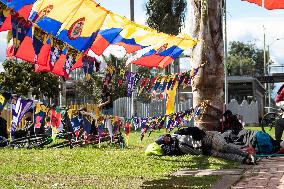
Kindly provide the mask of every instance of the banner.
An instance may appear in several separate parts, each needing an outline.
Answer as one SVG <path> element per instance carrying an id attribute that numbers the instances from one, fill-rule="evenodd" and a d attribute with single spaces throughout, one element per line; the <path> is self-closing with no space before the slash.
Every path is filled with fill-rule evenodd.
<path id="1" fill-rule="evenodd" d="M 37 105 L 36 103 L 35 112 L 35 122 L 34 126 L 35 128 L 39 128 L 45 124 L 45 120 L 44 120 L 46 116 L 48 109 L 46 106 L 40 103 L 38 103 Z"/>
<path id="2" fill-rule="evenodd" d="M 12 140 L 14 137 L 14 133 L 17 127 L 25 113 L 27 113 L 33 105 L 33 100 L 27 99 L 29 100 L 22 99 L 20 96 L 17 100 L 16 104 L 12 104 L 12 117 L 11 130 L 11 134 Z"/>
<path id="3" fill-rule="evenodd" d="M 134 84 L 136 73 L 128 72 L 127 77 L 127 87 L 128 97 L 131 97 L 133 90 Z"/>

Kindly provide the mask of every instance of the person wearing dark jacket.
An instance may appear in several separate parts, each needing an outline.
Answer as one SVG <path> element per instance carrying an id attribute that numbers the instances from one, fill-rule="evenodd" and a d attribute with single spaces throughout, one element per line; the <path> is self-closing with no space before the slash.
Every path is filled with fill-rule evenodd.
<path id="1" fill-rule="evenodd" d="M 223 115 L 224 117 L 223 128 L 222 132 L 224 132 L 228 130 L 232 130 L 234 132 L 232 133 L 237 135 L 239 131 L 241 131 L 243 128 L 243 126 L 238 119 L 236 115 L 232 115 L 234 114 L 229 110 L 226 110 L 224 114 Z"/>
<path id="2" fill-rule="evenodd" d="M 182 154 L 179 149 L 178 144 L 178 140 L 177 142 L 176 138 L 171 137 L 171 135 L 170 134 L 166 134 L 164 135 L 163 135 L 157 138 L 155 141 L 158 145 L 160 145 L 165 155 L 173 156 L 174 155 L 180 155 Z"/>

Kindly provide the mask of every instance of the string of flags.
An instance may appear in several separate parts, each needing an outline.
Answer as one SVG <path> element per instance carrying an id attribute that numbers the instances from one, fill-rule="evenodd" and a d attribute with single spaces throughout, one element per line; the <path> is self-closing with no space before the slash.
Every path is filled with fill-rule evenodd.
<path id="1" fill-rule="evenodd" d="M 92 126 L 94 119 L 98 132 L 99 136 L 103 136 L 107 133 L 112 134 L 123 129 L 128 140 L 131 130 L 138 131 L 140 128 L 141 136 L 142 141 L 148 131 L 149 132 L 148 137 L 156 129 L 160 130 L 164 128 L 168 131 L 172 131 L 174 128 L 178 128 L 186 122 L 189 122 L 193 118 L 201 115 L 203 110 L 206 108 L 206 103 L 202 103 L 198 106 L 187 110 L 162 116 L 152 117 L 132 117 L 131 119 L 127 119 L 116 116 L 104 115 L 97 115 L 95 116 L 91 113 L 83 112 L 79 113 L 73 109 L 65 109 L 53 107 L 48 107 L 41 103 L 35 103 L 33 100 L 20 97 L 13 98 L 12 102 L 12 118 L 11 135 L 12 137 L 24 115 L 29 112 L 32 112 L 35 128 L 35 129 L 40 128 L 46 124 L 45 119 L 48 115 L 50 118 L 50 124 L 53 129 L 53 135 L 64 129 L 68 132 L 71 128 L 77 135 L 82 127 L 85 132 L 90 134 L 92 131 Z M 10 96 L 9 97 L 6 92 L 0 94 L 0 102 L 2 107 L 9 100 Z M 72 128 L 66 127 L 69 123 Z"/>
<path id="2" fill-rule="evenodd" d="M 109 45 L 119 45 L 124 47 L 128 53 L 132 53 L 144 49 L 145 53 L 130 63 L 150 67 L 159 67 L 164 68 L 174 60 L 186 49 L 194 46 L 197 42 L 188 36 L 179 37 L 160 33 L 152 29 L 136 24 L 125 18 L 109 11 L 102 7 L 94 1 L 88 0 L 26 0 L 28 1 L 16 0 L 10 1 L 4 0 L 0 0 L 0 31 L 12 30 L 12 35 L 13 39 L 7 48 L 6 53 L 9 58 L 14 56 L 35 64 L 35 71 L 40 72 L 50 72 L 67 78 L 72 70 L 83 67 L 86 73 L 94 66 L 89 64 L 95 61 L 89 57 L 89 50 L 100 56 Z M 153 44 L 153 41 L 159 41 L 157 42 Z"/>
<path id="3" fill-rule="evenodd" d="M 196 76 L 199 70 L 199 69 L 203 68 L 205 64 L 203 64 L 193 69 L 189 72 L 181 73 L 176 73 L 168 75 L 161 75 L 151 76 L 149 77 L 142 74 L 137 73 L 128 71 L 123 68 L 114 69 L 114 66 L 110 65 L 108 66 L 105 78 L 104 79 L 104 85 L 108 85 L 111 83 L 113 76 L 115 73 L 119 75 L 118 80 L 118 87 L 121 87 L 125 81 L 127 88 L 127 93 L 129 97 L 131 96 L 134 88 L 138 87 L 138 95 L 139 95 L 144 91 L 149 92 L 153 92 L 162 94 L 163 93 L 167 90 L 172 90 L 177 84 L 177 87 L 181 87 L 185 88 L 191 85 L 191 83 L 192 79 Z"/>
<path id="4" fill-rule="evenodd" d="M 133 117 L 129 119 L 126 120 L 117 116 L 103 115 L 98 116 L 97 119 L 98 124 L 98 128 L 103 129 L 105 124 L 106 120 L 111 120 L 111 122 L 114 128 L 119 129 L 123 126 L 123 128 L 125 132 L 126 138 L 129 138 L 130 132 L 133 128 L 134 131 L 138 131 L 140 128 L 141 134 L 141 139 L 142 141 L 144 137 L 148 130 L 149 131 L 149 135 L 147 136 L 150 136 L 153 131 L 157 129 L 160 130 L 164 128 L 168 131 L 172 131 L 175 128 L 179 128 L 184 122 L 188 122 L 193 118 L 201 115 L 203 107 L 203 104 L 193 109 L 194 108 L 192 108 L 188 110 L 170 114 L 168 115 L 153 117 Z M 123 124 L 124 121 L 124 126 Z"/>

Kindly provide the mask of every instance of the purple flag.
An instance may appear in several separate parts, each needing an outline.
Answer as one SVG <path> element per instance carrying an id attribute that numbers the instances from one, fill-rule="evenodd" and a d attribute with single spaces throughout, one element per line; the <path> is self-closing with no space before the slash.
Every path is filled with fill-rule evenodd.
<path id="1" fill-rule="evenodd" d="M 146 132 L 147 132 L 148 128 L 149 128 L 147 124 L 148 118 L 141 118 L 141 141 L 142 141 L 144 137 Z"/>
<path id="2" fill-rule="evenodd" d="M 12 119 L 11 130 L 11 134 L 12 140 L 14 137 L 14 133 L 17 127 L 25 113 L 27 113 L 33 105 L 33 100 L 27 100 L 23 99 L 20 97 L 19 99 L 18 97 L 16 104 L 12 104 Z"/>
<path id="3" fill-rule="evenodd" d="M 135 79 L 136 73 L 128 72 L 126 78 L 127 76 L 127 83 L 128 97 L 130 97 L 132 95 L 134 83 Z"/>
<path id="4" fill-rule="evenodd" d="M 136 132 L 139 127 L 139 118 L 138 117 L 134 117 L 133 119 L 134 129 Z"/>

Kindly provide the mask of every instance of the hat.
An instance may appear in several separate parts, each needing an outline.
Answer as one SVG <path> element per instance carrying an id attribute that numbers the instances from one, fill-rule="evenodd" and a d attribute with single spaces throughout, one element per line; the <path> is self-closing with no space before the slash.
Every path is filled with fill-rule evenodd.
<path id="1" fill-rule="evenodd" d="M 283 148 L 284 148 L 284 141 L 280 142 L 280 147 Z"/>

